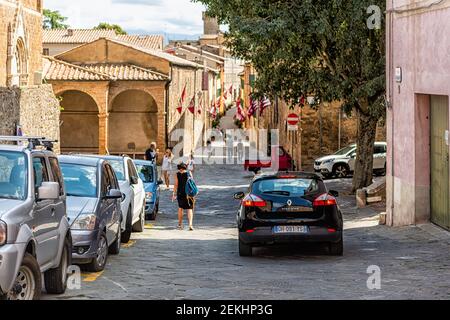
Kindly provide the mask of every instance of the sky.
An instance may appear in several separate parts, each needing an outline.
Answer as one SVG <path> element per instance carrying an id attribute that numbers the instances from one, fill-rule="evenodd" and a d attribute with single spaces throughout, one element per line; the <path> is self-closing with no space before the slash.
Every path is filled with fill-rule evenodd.
<path id="1" fill-rule="evenodd" d="M 182 35 L 189 36 L 197 36 L 203 33 L 202 13 L 204 6 L 198 3 L 193 3 L 189 0 L 79 0 L 75 1 L 71 0 L 44 0 L 44 8 L 52 10 L 58 10 L 64 16 L 68 17 L 67 23 L 73 28 L 91 28 L 101 22 L 105 22 L 118 24 L 124 28 L 129 34 L 153 34 L 157 33 L 173 39 Z"/>

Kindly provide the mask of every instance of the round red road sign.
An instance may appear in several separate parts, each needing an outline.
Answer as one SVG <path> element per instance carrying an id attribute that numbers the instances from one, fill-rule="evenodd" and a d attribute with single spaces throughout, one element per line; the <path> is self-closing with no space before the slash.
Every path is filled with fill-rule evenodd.
<path id="1" fill-rule="evenodd" d="M 291 113 L 293 114 L 289 114 L 287 120 L 288 124 L 292 126 L 298 125 L 299 121 L 299 116 L 297 114 Z"/>

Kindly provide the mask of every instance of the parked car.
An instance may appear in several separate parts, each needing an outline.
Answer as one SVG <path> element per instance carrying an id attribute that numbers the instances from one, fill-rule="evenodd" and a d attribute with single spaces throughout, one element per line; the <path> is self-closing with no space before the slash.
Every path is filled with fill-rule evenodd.
<path id="1" fill-rule="evenodd" d="M 279 173 L 275 174 L 262 174 L 255 177 L 250 186 L 248 193 L 241 192 L 234 195 L 235 199 L 242 201 L 237 217 L 239 233 L 239 255 L 244 256 L 251 256 L 253 247 L 274 244 L 290 244 L 300 242 L 322 242 L 328 244 L 330 255 L 343 255 L 343 218 L 336 200 L 338 193 L 334 191 L 328 191 L 321 177 L 315 174 L 299 173 Z"/>
<path id="2" fill-rule="evenodd" d="M 271 146 L 271 155 L 269 156 L 263 152 L 256 150 L 250 151 L 250 155 L 247 155 L 244 164 L 244 169 L 255 173 L 256 174 L 261 171 L 262 168 L 273 168 L 275 163 L 278 162 L 278 171 L 287 171 L 293 169 L 293 163 L 292 158 L 285 149 L 281 146 Z"/>
<path id="3" fill-rule="evenodd" d="M 119 182 L 120 190 L 124 195 L 121 205 L 123 218 L 122 225 L 122 232 L 121 239 L 122 243 L 128 243 L 132 232 L 143 232 L 145 225 L 145 193 L 143 181 L 139 177 L 136 167 L 130 157 L 126 156 L 109 156 L 87 155 L 90 156 L 107 160 L 113 169 Z"/>
<path id="4" fill-rule="evenodd" d="M 121 246 L 121 223 L 122 219 L 121 202 L 122 196 L 116 176 L 110 164 L 103 159 L 74 156 L 60 156 L 59 159 L 66 189 L 67 201 L 67 212 L 72 233 L 73 245 L 72 256 L 74 263 L 84 265 L 88 271 L 96 272 L 104 270 L 109 254 L 119 254 Z"/>
<path id="5" fill-rule="evenodd" d="M 144 184 L 145 193 L 146 197 L 145 214 L 147 220 L 155 220 L 159 210 L 160 192 L 160 186 L 164 182 L 158 177 L 158 173 L 156 165 L 153 162 L 141 160 L 134 160 L 138 173 L 140 177 Z"/>
<path id="6" fill-rule="evenodd" d="M 47 293 L 56 294 L 61 294 L 65 292 L 67 283 L 67 270 L 71 263 L 72 240 L 68 220 L 66 214 L 66 201 L 62 177 L 58 160 L 53 151 L 41 150 L 36 146 L 43 142 L 44 138 L 8 137 L 0 137 L 0 140 L 23 142 L 29 141 L 28 147 L 8 145 L 0 145 L 0 299 L 17 300 L 31 300 L 40 298 L 42 286 L 42 273 Z"/>
<path id="7" fill-rule="evenodd" d="M 336 152 L 335 154 L 322 157 L 316 160 L 314 166 L 315 171 L 320 173 L 325 177 L 331 177 L 344 178 L 354 172 L 357 147 L 355 143 Z M 374 160 L 373 167 L 375 174 L 386 174 L 386 163 L 387 143 L 383 142 L 376 142 L 374 146 Z"/>

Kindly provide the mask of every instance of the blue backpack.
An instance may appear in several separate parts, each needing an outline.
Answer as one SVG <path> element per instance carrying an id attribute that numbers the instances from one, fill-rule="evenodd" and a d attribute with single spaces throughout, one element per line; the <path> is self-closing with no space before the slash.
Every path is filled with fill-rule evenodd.
<path id="1" fill-rule="evenodd" d="M 199 193 L 198 187 L 197 186 L 191 174 L 192 173 L 188 173 L 188 178 L 186 184 L 186 189 L 185 189 L 187 197 L 190 198 L 195 198 Z"/>

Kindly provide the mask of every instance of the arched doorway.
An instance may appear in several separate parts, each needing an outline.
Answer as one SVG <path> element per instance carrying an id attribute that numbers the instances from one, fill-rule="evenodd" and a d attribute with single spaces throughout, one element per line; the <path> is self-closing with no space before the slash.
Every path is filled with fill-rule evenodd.
<path id="1" fill-rule="evenodd" d="M 64 153 L 74 152 L 87 153 L 99 153 L 99 129 L 98 106 L 91 96 L 83 92 L 75 90 L 71 90 L 60 93 L 62 111 L 61 112 L 60 130 L 61 142 L 61 151 Z"/>
<path id="2" fill-rule="evenodd" d="M 128 90 L 121 93 L 114 98 L 110 107 L 109 122 L 109 142 L 108 146 L 110 154 L 129 154 L 137 157 L 141 157 L 152 141 L 156 141 L 158 132 L 157 104 L 151 95 L 141 90 Z"/>

